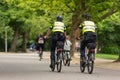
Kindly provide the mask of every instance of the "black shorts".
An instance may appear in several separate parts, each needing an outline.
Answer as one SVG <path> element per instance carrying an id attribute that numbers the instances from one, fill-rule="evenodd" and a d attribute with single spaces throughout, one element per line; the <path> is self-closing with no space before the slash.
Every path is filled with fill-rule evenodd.
<path id="1" fill-rule="evenodd" d="M 96 41 L 96 34 L 93 32 L 86 32 L 84 35 L 84 40 L 88 43 L 95 43 Z"/>
<path id="2" fill-rule="evenodd" d="M 41 47 L 43 51 L 44 49 L 44 44 L 39 44 L 39 42 L 36 46 L 36 50 L 39 50 Z"/>

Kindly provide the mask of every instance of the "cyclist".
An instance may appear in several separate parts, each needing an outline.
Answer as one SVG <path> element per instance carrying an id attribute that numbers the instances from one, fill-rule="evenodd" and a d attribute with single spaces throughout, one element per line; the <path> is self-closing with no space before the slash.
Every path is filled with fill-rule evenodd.
<path id="1" fill-rule="evenodd" d="M 81 30 L 83 35 L 83 39 L 81 41 L 80 50 L 81 56 L 80 56 L 83 61 L 85 61 L 85 47 L 86 47 L 88 43 L 93 42 L 91 43 L 96 43 L 96 38 L 95 27 L 95 23 L 94 22 L 90 20 L 91 16 L 90 14 L 85 14 L 87 15 L 83 15 L 83 19 L 85 19 L 81 25 L 79 27 Z M 94 46 L 94 45 L 93 44 L 93 46 Z"/>
<path id="2" fill-rule="evenodd" d="M 40 31 L 40 35 L 38 36 L 36 40 L 37 44 L 37 50 L 39 51 L 38 54 L 40 51 L 40 47 L 41 49 L 42 53 L 41 51 L 42 55 L 41 58 L 43 56 L 43 52 L 44 48 L 45 39 L 41 32 Z M 39 55 L 40 57 L 40 54 Z"/>
<path id="3" fill-rule="evenodd" d="M 64 44 L 64 51 L 66 52 L 70 52 L 70 49 L 72 48 L 70 48 L 72 44 L 70 40 L 70 36 L 67 35 L 66 38 L 66 40 Z M 71 57 L 68 58 L 71 60 Z M 69 53 L 69 55 L 70 55 L 70 54 Z"/>
<path id="4" fill-rule="evenodd" d="M 70 40 L 70 36 L 67 35 L 66 38 L 66 40 L 64 44 L 64 50 L 70 51 L 70 48 L 72 44 Z"/>
<path id="5" fill-rule="evenodd" d="M 50 57 L 51 61 L 54 60 L 55 60 L 55 50 L 57 41 L 62 41 L 64 44 L 66 32 L 66 26 L 65 28 L 63 21 L 62 23 L 63 19 L 63 16 L 59 15 L 60 16 L 57 16 L 56 20 L 53 25 L 52 27 L 51 25 L 45 37 L 46 39 L 47 37 L 51 32 L 52 30 L 53 33 L 51 41 L 51 53 Z M 50 63 L 50 67 L 52 68 L 52 63 Z"/>

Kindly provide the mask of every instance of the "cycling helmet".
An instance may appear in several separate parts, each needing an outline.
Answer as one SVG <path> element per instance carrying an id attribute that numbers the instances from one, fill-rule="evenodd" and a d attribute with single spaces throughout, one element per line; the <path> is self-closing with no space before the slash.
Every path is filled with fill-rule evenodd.
<path id="1" fill-rule="evenodd" d="M 58 21 L 62 22 L 63 18 L 64 17 L 60 15 L 58 16 L 57 17 L 57 21 Z"/>
<path id="2" fill-rule="evenodd" d="M 88 20 L 90 20 L 91 16 L 90 14 L 86 14 L 84 17 Z"/>

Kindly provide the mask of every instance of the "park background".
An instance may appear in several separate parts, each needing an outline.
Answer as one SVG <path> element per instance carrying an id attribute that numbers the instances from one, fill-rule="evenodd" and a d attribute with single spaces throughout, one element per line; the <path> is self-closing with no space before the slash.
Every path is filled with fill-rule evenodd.
<path id="1" fill-rule="evenodd" d="M 81 34 L 78 28 L 78 27 L 82 22 L 82 15 L 85 14 L 90 13 L 92 17 L 92 20 L 96 23 L 97 37 L 97 53 L 103 56 L 107 55 L 116 56 L 118 56 L 114 59 L 117 61 L 120 61 L 120 37 L 119 33 L 120 27 L 120 0 L 0 0 L 0 52 L 6 52 L 4 51 L 11 52 L 17 52 L 21 51 L 22 52 L 26 52 L 30 45 L 36 42 L 35 41 L 35 40 L 41 31 L 45 36 L 45 34 L 50 25 L 51 26 L 55 20 L 56 16 L 59 15 L 63 15 L 64 17 L 64 22 L 67 28 L 67 35 L 70 35 L 72 44 L 71 51 L 71 55 L 74 56 L 76 42 L 80 42 L 80 40 L 76 40 L 77 36 L 81 36 Z M 45 48 L 46 52 L 50 47 L 50 37 L 46 40 Z"/>

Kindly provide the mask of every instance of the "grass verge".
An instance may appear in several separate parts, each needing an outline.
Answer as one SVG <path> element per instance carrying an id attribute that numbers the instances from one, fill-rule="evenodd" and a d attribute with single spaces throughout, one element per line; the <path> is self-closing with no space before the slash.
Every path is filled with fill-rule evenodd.
<path id="1" fill-rule="evenodd" d="M 96 56 L 96 58 L 100 58 L 109 59 L 116 60 L 118 57 L 118 55 L 112 54 L 107 54 L 101 53 L 97 53 Z"/>

